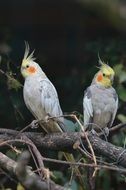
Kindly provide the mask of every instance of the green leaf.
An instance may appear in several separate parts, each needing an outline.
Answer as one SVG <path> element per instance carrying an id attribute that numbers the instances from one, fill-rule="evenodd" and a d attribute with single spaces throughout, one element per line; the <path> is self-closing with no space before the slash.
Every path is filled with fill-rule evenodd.
<path id="1" fill-rule="evenodd" d="M 120 76 L 119 77 L 119 82 L 122 83 L 126 81 L 126 72 L 124 71 L 122 71 Z"/>
<path id="2" fill-rule="evenodd" d="M 126 101 L 126 89 L 121 85 L 120 85 L 117 90 L 118 90 L 119 93 L 118 94 L 120 99 L 124 101 Z"/>
<path id="3" fill-rule="evenodd" d="M 122 72 L 123 68 L 123 65 L 121 64 L 116 64 L 113 69 L 114 69 L 115 72 L 118 77 Z"/>
<path id="4" fill-rule="evenodd" d="M 122 123 L 126 123 L 126 116 L 122 114 L 118 114 L 117 117 Z"/>
<path id="5" fill-rule="evenodd" d="M 17 185 L 17 190 L 25 190 L 23 186 L 19 183 Z"/>
<path id="6" fill-rule="evenodd" d="M 16 79 L 11 75 L 7 75 L 7 84 L 9 89 L 15 89 L 16 91 L 23 86 L 22 85 L 17 79 Z"/>

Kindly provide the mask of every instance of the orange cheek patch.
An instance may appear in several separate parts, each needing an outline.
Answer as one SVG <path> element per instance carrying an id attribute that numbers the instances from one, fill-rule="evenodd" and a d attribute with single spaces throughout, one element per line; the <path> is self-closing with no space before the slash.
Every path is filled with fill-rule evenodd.
<path id="1" fill-rule="evenodd" d="M 36 71 L 35 67 L 31 66 L 26 70 L 30 73 L 35 73 Z"/>
<path id="2" fill-rule="evenodd" d="M 102 73 L 101 75 L 100 73 L 97 77 L 97 80 L 100 81 L 103 79 Z"/>

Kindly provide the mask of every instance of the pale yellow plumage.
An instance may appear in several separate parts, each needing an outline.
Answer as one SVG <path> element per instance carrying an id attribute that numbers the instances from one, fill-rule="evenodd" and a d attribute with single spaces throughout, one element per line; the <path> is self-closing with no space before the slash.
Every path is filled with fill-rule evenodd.
<path id="1" fill-rule="evenodd" d="M 95 82 L 104 86 L 104 87 L 108 87 L 112 86 L 113 81 L 115 73 L 113 69 L 107 64 L 106 64 L 100 60 L 99 61 L 100 65 L 99 69 L 100 69 L 99 71 L 95 76 L 93 80 L 93 83 L 95 80 Z"/>

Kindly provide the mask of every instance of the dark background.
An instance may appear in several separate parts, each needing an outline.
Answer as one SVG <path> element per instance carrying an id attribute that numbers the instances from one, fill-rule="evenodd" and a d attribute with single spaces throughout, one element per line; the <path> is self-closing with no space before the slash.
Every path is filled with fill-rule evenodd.
<path id="1" fill-rule="evenodd" d="M 125 1 L 82 0 L 49 0 L 24 0 L 20 1 L 16 0 L 5 0 L 0 2 L 0 50 L 2 59 L 0 64 L 0 68 L 23 84 L 24 81 L 20 73 L 20 67 L 24 52 L 25 45 L 24 40 L 28 41 L 31 47 L 31 51 L 35 49 L 36 62 L 40 64 L 43 70 L 56 87 L 62 108 L 64 112 L 79 111 L 82 115 L 82 109 L 83 93 L 87 86 L 89 86 L 94 75 L 97 71 L 98 61 L 98 53 L 102 59 L 115 69 L 116 73 L 114 86 L 118 93 L 120 99 L 119 108 L 115 123 L 123 122 L 126 121 L 125 114 L 126 108 L 125 104 L 126 98 L 126 73 L 125 69 L 126 61 L 126 6 Z M 32 121 L 33 117 L 26 108 L 26 107 L 23 101 L 22 88 L 0 73 L 0 109 L 1 127 L 17 129 L 21 129 Z M 101 174 L 102 178 L 98 177 L 98 185 L 97 189 L 125 189 L 125 185 L 123 177 L 120 179 L 119 175 L 108 172 L 108 178 L 106 178 L 107 173 Z M 112 142 L 124 146 L 125 132 L 124 131 L 110 139 Z"/>

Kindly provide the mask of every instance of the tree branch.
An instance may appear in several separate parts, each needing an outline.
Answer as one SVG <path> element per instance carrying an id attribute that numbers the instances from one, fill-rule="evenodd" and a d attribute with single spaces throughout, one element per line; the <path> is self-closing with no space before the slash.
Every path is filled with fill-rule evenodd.
<path id="1" fill-rule="evenodd" d="M 17 176 L 17 177 L 20 182 L 26 189 L 31 190 L 35 190 L 33 189 L 40 190 L 48 190 L 50 188 L 52 190 L 63 190 L 65 189 L 61 186 L 57 185 L 53 182 L 50 179 L 49 183 L 46 181 L 40 179 L 36 174 L 31 171 L 27 165 L 29 160 L 30 156 L 28 152 L 23 152 L 20 156 L 17 162 L 16 162 L 9 158 L 7 156 L 0 152 L 0 167 L 10 173 Z"/>
<path id="2" fill-rule="evenodd" d="M 88 145 L 84 135 L 82 132 L 66 133 L 60 133 L 50 134 L 43 136 L 43 133 L 25 132 L 16 137 L 23 139 L 22 138 L 24 134 L 25 135 L 38 147 L 40 147 L 46 149 L 61 151 L 65 151 L 70 152 L 74 151 L 74 147 L 75 143 L 81 140 L 84 145 L 84 147 L 87 147 L 88 149 Z M 95 136 L 90 133 L 88 133 L 88 137 L 96 154 L 102 156 L 106 158 L 110 161 L 113 161 L 123 167 L 126 167 L 126 149 L 114 145 L 101 139 L 97 136 Z M 11 135 L 9 130 L 9 134 L 1 134 L 0 137 L 0 142 L 4 142 L 4 141 L 13 139 L 15 138 L 14 131 L 15 130 L 11 130 L 13 134 Z M 22 143 L 16 143 L 18 142 L 14 143 L 11 144 L 18 146 L 23 146 Z M 2 128 L 1 130 L 0 128 L 0 134 L 1 132 Z M 18 132 L 16 131 L 15 133 L 17 134 Z M 2 146 L 3 148 L 3 143 Z"/>

